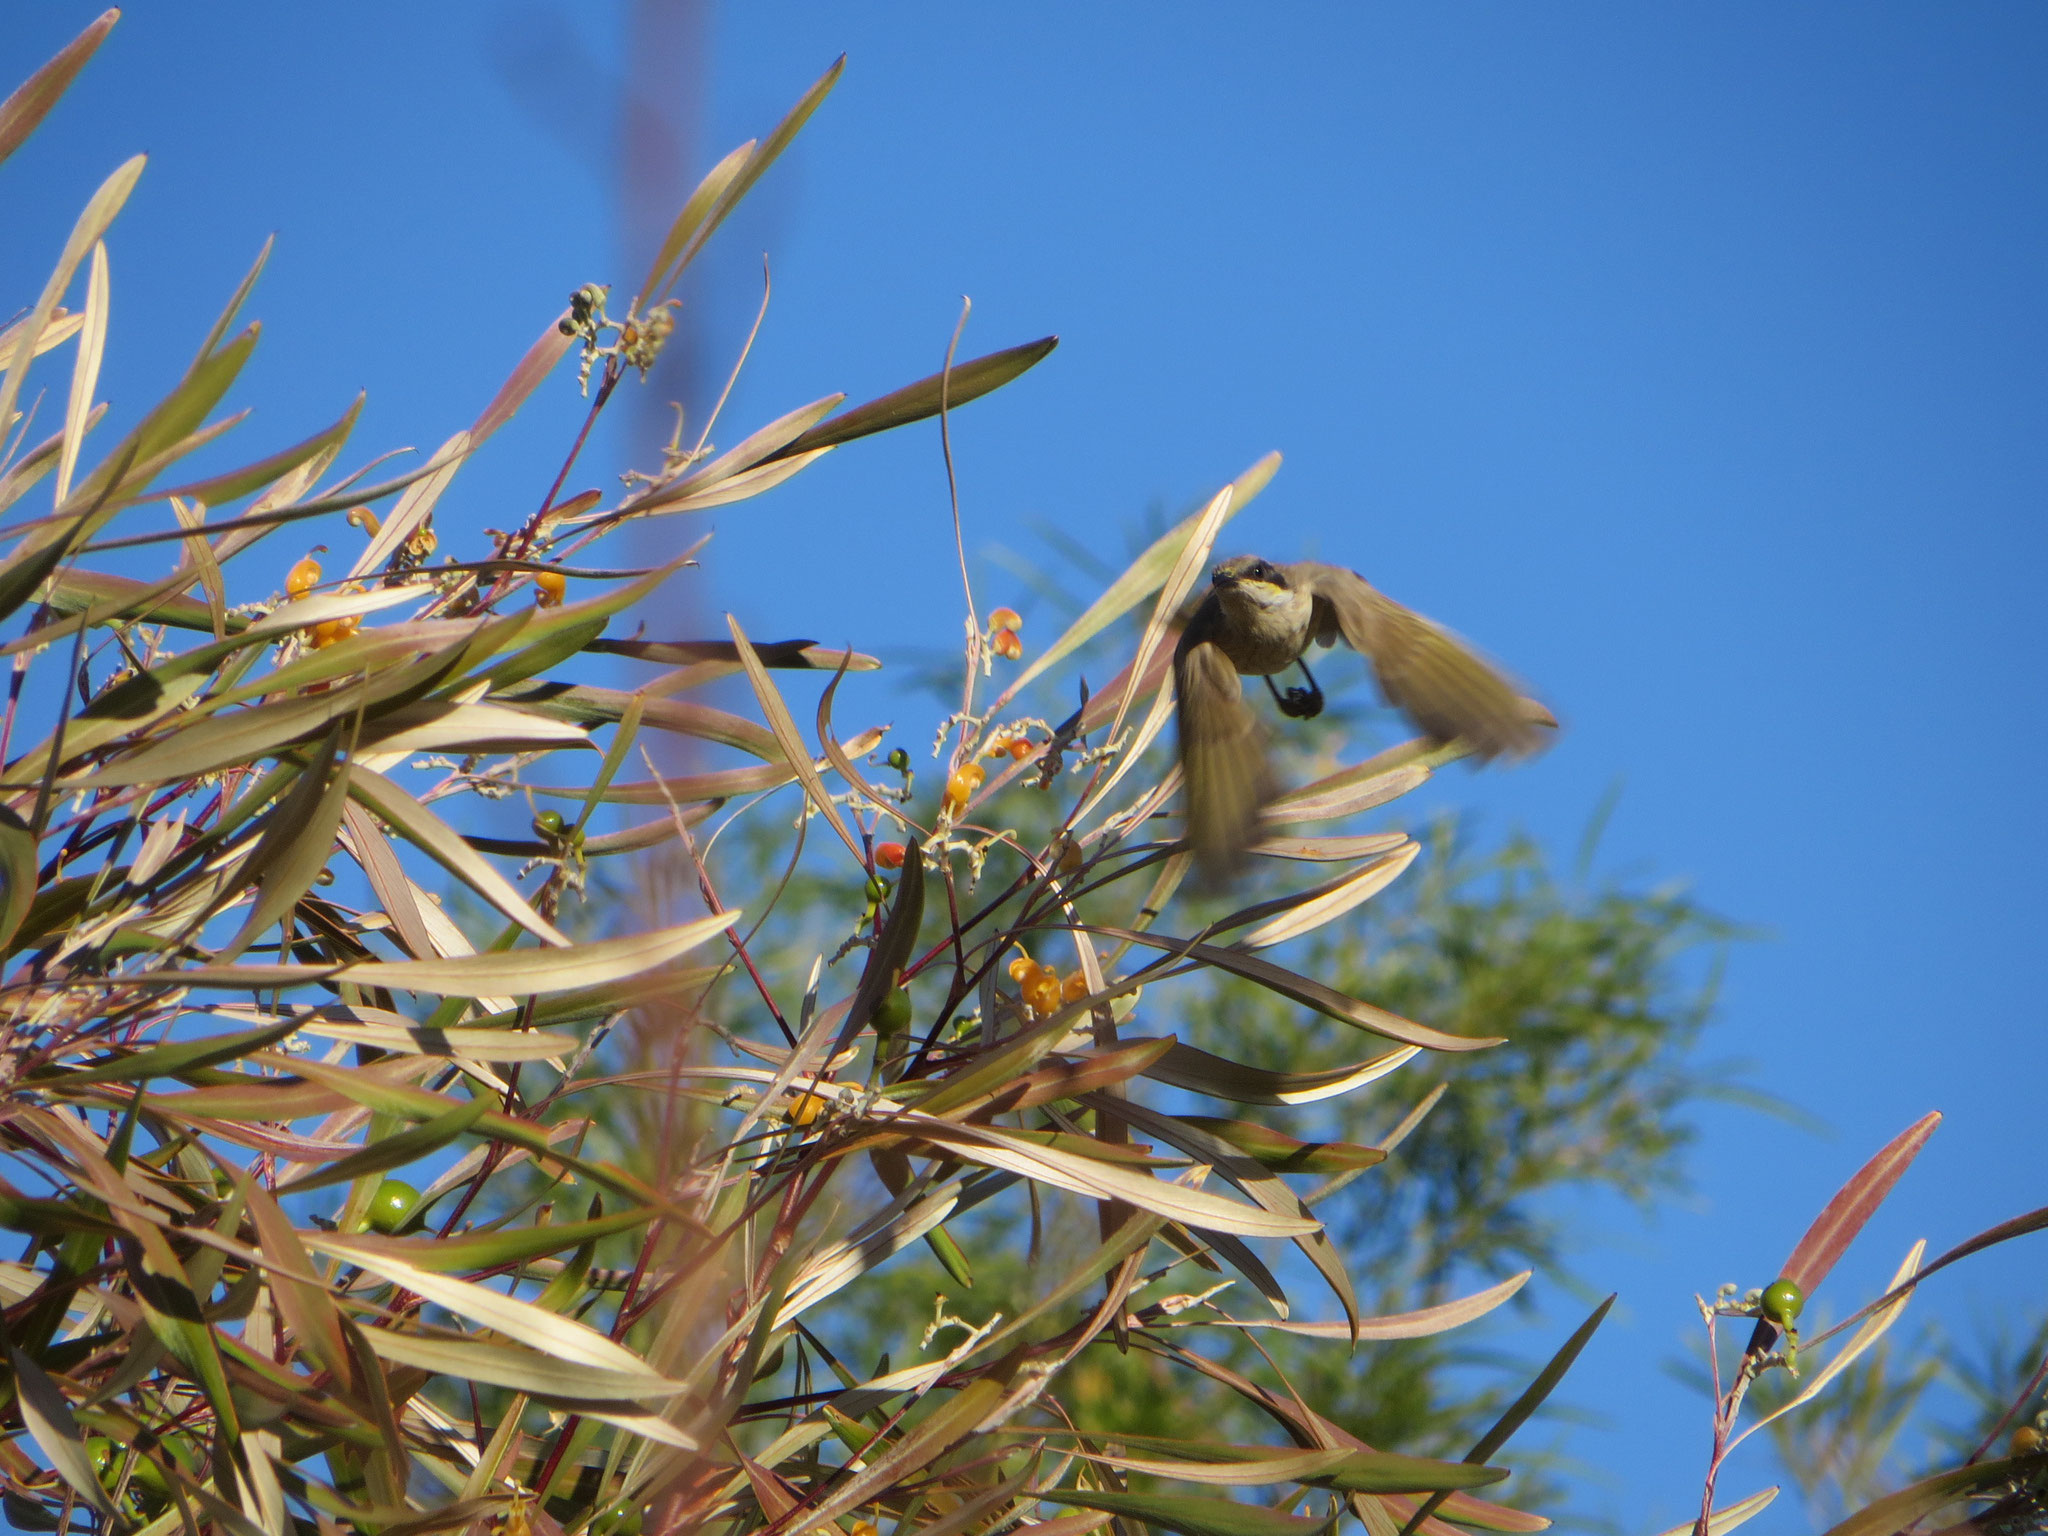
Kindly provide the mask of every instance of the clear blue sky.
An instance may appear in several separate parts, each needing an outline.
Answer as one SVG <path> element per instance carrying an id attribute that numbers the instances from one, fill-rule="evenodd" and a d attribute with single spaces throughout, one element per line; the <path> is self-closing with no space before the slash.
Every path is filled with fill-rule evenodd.
<path id="1" fill-rule="evenodd" d="M 1574 1387 L 1613 1418 L 1573 1444 L 1604 1475 L 1583 1498 L 1645 1533 L 1685 1516 L 1706 1451 L 1705 1408 L 1657 1370 L 1696 1328 L 1690 1296 L 1727 1278 L 1762 1284 L 1816 1207 L 1867 1152 L 1930 1107 L 1948 1123 L 1829 1290 L 1861 1300 L 1917 1235 L 1939 1247 L 2045 1199 L 2038 1140 L 2048 848 L 2041 809 L 2044 507 L 2048 457 L 2048 12 L 2035 5 L 964 6 L 717 6 L 671 106 L 708 158 L 765 127 L 842 50 L 851 56 L 842 87 L 721 244 L 701 289 L 706 366 L 721 370 L 754 311 L 761 251 L 772 256 L 777 299 L 728 421 L 746 426 L 837 388 L 862 399 L 936 367 L 964 292 L 976 301 L 967 352 L 1059 332 L 1054 359 L 956 424 L 971 542 L 1025 545 L 1038 518 L 1111 555 L 1150 504 L 1179 509 L 1276 446 L 1288 464 L 1227 544 L 1343 560 L 1512 661 L 1569 723 L 1559 747 L 1524 771 L 1449 780 L 1448 797 L 1567 851 L 1604 791 L 1624 786 L 1605 861 L 1687 881 L 1707 904 L 1772 935 L 1737 951 L 1707 1055 L 1762 1060 L 1767 1084 L 1829 1123 L 1829 1136 L 1729 1109 L 1706 1114 L 1693 1203 L 1645 1233 L 1611 1210 L 1581 1270 L 1624 1301 Z M 267 330 L 245 392 L 262 446 L 297 438 L 370 390 L 357 448 L 436 443 L 467 421 L 578 282 L 635 283 L 646 253 L 619 254 L 614 133 L 625 28 L 614 7 L 216 4 L 135 8 L 60 112 L 7 170 L 6 304 L 29 301 L 89 188 L 137 148 L 154 160 L 111 240 L 114 303 L 106 388 L 119 408 L 167 384 L 268 231 L 280 245 L 253 307 Z M 930 432 L 846 449 L 718 527 L 703 612 L 734 607 L 755 635 L 806 628 L 873 647 L 947 643 L 957 631 L 939 460 Z M 529 507 L 576 413 L 565 376 L 444 512 L 498 525 Z M 1943 1277 L 1915 1305 L 1955 1330 L 2039 1290 L 2043 1250 L 2020 1244 Z M 97 10 L 46 0 L 12 14 L 0 58 L 17 79 Z M 1727 1474 L 1734 1495 L 1769 1480 L 1761 1454 Z M 583 483 L 620 467 L 614 437 Z M 1789 1505 L 1753 1529 L 1800 1530 Z"/>

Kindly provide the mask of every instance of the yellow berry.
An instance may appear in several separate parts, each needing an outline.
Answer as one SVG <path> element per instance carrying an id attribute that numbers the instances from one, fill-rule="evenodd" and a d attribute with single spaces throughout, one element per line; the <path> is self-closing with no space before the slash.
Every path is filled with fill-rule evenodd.
<path id="1" fill-rule="evenodd" d="M 1013 629 L 997 629 L 991 637 L 991 647 L 997 655 L 1007 660 L 1016 660 L 1021 657 L 1023 650 L 1021 639 Z"/>
<path id="2" fill-rule="evenodd" d="M 320 582 L 322 574 L 322 566 L 309 555 L 298 561 L 287 574 L 285 585 L 288 596 L 293 599 L 302 598 Z"/>
<path id="3" fill-rule="evenodd" d="M 1021 630 L 1023 621 L 1018 613 L 1009 607 L 999 607 L 989 615 L 990 629 L 1016 631 Z"/>
<path id="4" fill-rule="evenodd" d="M 1076 971 L 1067 976 L 1062 984 L 1061 993 L 1062 1000 L 1067 1003 L 1072 1003 L 1088 995 L 1090 990 L 1083 972 Z"/>
<path id="5" fill-rule="evenodd" d="M 538 605 L 544 608 L 559 606 L 564 600 L 566 589 L 566 576 L 559 571 L 544 570 L 537 573 L 534 578 Z"/>

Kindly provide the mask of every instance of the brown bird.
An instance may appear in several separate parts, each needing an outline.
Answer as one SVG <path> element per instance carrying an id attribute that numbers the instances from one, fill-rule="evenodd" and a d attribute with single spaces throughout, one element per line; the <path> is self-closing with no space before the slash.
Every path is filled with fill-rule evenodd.
<path id="1" fill-rule="evenodd" d="M 1540 719 L 1504 676 L 1449 632 L 1383 595 L 1353 571 L 1314 562 L 1280 565 L 1242 555 L 1214 567 L 1211 588 L 1194 611 L 1176 647 L 1174 663 L 1188 840 L 1206 876 L 1214 882 L 1232 872 L 1255 837 L 1260 810 L 1274 795 L 1263 730 L 1244 700 L 1240 675 L 1262 675 L 1282 712 L 1298 719 L 1320 714 L 1325 699 L 1303 657 L 1311 642 L 1330 647 L 1340 638 L 1369 659 L 1384 698 L 1440 744 L 1460 740 L 1481 760 L 1534 753 L 1547 744 Z M 1272 676 L 1298 664 L 1308 685 L 1280 691 Z"/>

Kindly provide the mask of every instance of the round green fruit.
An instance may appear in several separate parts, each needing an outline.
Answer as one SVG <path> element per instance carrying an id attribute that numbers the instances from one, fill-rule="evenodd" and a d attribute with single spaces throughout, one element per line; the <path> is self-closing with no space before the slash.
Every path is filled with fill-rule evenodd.
<path id="1" fill-rule="evenodd" d="M 873 1025 L 878 1034 L 891 1035 L 907 1029 L 912 1019 L 912 1003 L 907 990 L 899 986 L 890 989 L 878 1004 L 873 1017 Z"/>
<path id="2" fill-rule="evenodd" d="M 398 1234 L 409 1224 L 420 1202 L 420 1191 L 407 1182 L 396 1179 L 384 1179 L 370 1200 L 365 1217 L 368 1226 L 381 1233 Z"/>
<path id="3" fill-rule="evenodd" d="M 1802 1289 L 1792 1280 L 1780 1277 L 1762 1291 L 1760 1304 L 1763 1317 L 1782 1328 L 1794 1322 L 1803 1310 L 1804 1298 Z"/>

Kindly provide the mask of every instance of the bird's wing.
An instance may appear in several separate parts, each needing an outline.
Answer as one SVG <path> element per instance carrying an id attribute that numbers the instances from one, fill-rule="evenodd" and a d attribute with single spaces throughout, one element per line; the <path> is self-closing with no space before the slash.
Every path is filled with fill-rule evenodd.
<path id="1" fill-rule="evenodd" d="M 1174 666 L 1187 838 L 1206 879 L 1218 882 L 1234 872 L 1254 837 L 1260 810 L 1272 793 L 1262 730 L 1244 702 L 1239 674 L 1218 646 L 1204 639 L 1203 615 L 1199 612 L 1175 650 Z"/>
<path id="2" fill-rule="evenodd" d="M 1311 591 L 1315 605 L 1312 634 L 1325 645 L 1340 637 L 1369 659 L 1386 700 L 1406 713 L 1423 731 L 1440 741 L 1462 740 L 1480 759 L 1533 753 L 1548 744 L 1537 715 L 1499 671 L 1447 630 L 1383 595 L 1355 573 L 1328 565 L 1305 563 L 1289 568 L 1290 583 Z"/>

